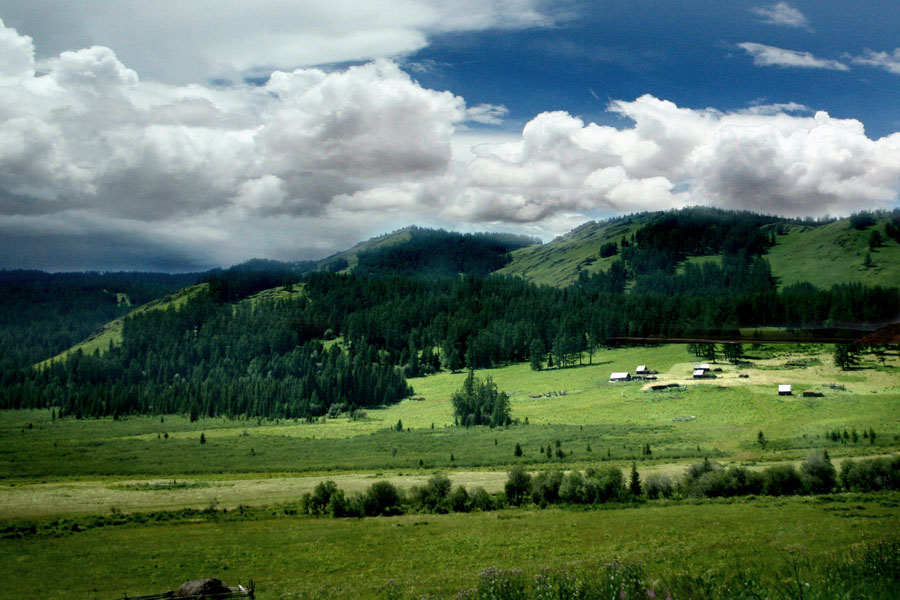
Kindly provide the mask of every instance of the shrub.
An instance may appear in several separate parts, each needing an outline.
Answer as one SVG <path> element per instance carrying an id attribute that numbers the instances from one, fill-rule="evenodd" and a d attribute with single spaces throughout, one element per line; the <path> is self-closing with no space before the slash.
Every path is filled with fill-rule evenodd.
<path id="1" fill-rule="evenodd" d="M 434 474 L 426 483 L 422 488 L 415 487 L 410 492 L 411 499 L 418 509 L 422 509 L 430 511 L 444 513 L 448 511 L 447 501 L 452 485 L 450 479 L 446 476 L 442 474 Z"/>
<path id="2" fill-rule="evenodd" d="M 531 485 L 531 498 L 534 503 L 543 506 L 550 504 L 556 504 L 559 500 L 559 491 L 563 478 L 561 471 L 543 471 L 533 478 Z"/>
<path id="3" fill-rule="evenodd" d="M 573 471 L 565 476 L 562 481 L 559 490 L 559 497 L 561 501 L 573 504 L 582 504 L 587 502 L 584 477 L 577 471 Z"/>
<path id="4" fill-rule="evenodd" d="M 332 495 L 338 491 L 336 483 L 331 480 L 327 480 L 316 485 L 306 504 L 307 513 L 315 515 L 322 515 L 329 512 L 329 505 Z"/>
<path id="5" fill-rule="evenodd" d="M 331 495 L 328 502 L 327 509 L 328 514 L 334 518 L 339 518 L 351 516 L 362 516 L 362 514 L 358 509 L 354 510 L 350 503 L 346 498 L 343 490 L 337 489 Z M 356 502 L 357 507 L 362 504 L 360 500 Z"/>
<path id="6" fill-rule="evenodd" d="M 778 465 L 767 468 L 763 473 L 764 477 L 763 486 L 763 493 L 771 496 L 794 495 L 802 492 L 804 488 L 802 479 L 796 469 L 793 465 Z"/>
<path id="7" fill-rule="evenodd" d="M 644 491 L 648 499 L 667 498 L 671 497 L 674 491 L 673 485 L 671 480 L 668 476 L 660 474 L 654 474 L 647 477 L 644 484 Z"/>
<path id="8" fill-rule="evenodd" d="M 892 459 L 882 458 L 876 458 L 857 461 L 845 460 L 841 466 L 841 482 L 845 489 L 850 491 L 865 492 L 885 490 L 900 490 L 900 456 Z"/>
<path id="9" fill-rule="evenodd" d="M 617 467 L 607 466 L 598 471 L 592 471 L 587 474 L 585 481 L 585 490 L 586 500 L 591 503 L 615 501 L 622 499 L 625 491 L 624 482 L 624 476 L 621 470 Z"/>
<path id="10" fill-rule="evenodd" d="M 508 480 L 504 487 L 505 494 L 511 505 L 521 505 L 530 491 L 531 485 L 531 476 L 525 471 L 523 467 L 516 465 L 508 472 Z"/>
<path id="11" fill-rule="evenodd" d="M 392 515 L 400 514 L 399 506 L 401 499 L 401 495 L 397 488 L 389 482 L 385 481 L 379 481 L 371 485 L 363 496 L 363 513 L 367 516 Z"/>
<path id="12" fill-rule="evenodd" d="M 459 485 L 452 491 L 448 497 L 448 503 L 451 510 L 455 512 L 470 512 L 472 501 L 466 489 L 463 485 Z"/>
<path id="13" fill-rule="evenodd" d="M 803 480 L 804 488 L 807 493 L 818 494 L 830 493 L 834 488 L 836 484 L 836 471 L 830 460 L 829 454 L 825 451 L 812 453 L 801 465 L 801 476 Z"/>
<path id="14" fill-rule="evenodd" d="M 482 511 L 489 511 L 495 509 L 495 504 L 493 499 L 484 488 L 479 486 L 472 491 L 471 498 L 471 504 L 472 508 Z"/>

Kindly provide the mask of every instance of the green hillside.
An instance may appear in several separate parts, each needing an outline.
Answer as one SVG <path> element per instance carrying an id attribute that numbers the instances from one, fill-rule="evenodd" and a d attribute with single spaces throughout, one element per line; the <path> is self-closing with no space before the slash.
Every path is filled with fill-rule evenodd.
<path id="1" fill-rule="evenodd" d="M 342 272 L 348 272 L 357 265 L 359 253 L 400 244 L 409 241 L 412 237 L 412 227 L 405 228 L 358 243 L 349 249 L 325 258 L 319 262 L 319 269 L 324 270 Z"/>
<path id="2" fill-rule="evenodd" d="M 805 226 L 791 226 L 786 228 L 785 234 L 776 236 L 776 244 L 767 254 L 773 273 L 784 286 L 804 280 L 820 287 L 829 287 L 836 283 L 857 282 L 869 285 L 896 285 L 900 280 L 900 243 L 884 235 L 886 219 L 882 219 L 876 226 L 860 230 L 852 228 L 847 218 L 830 224 L 815 227 Z M 885 244 L 870 253 L 872 264 L 868 269 L 862 265 L 869 250 L 868 241 L 873 230 L 878 230 Z"/>
<path id="3" fill-rule="evenodd" d="M 83 341 L 53 357 L 36 365 L 41 367 L 56 361 L 62 360 L 79 350 L 86 354 L 91 354 L 96 351 L 103 353 L 109 348 L 110 344 L 116 345 L 122 341 L 122 328 L 126 317 L 142 312 L 160 310 L 165 310 L 171 307 L 178 307 L 186 303 L 188 299 L 206 289 L 209 284 L 201 283 L 184 288 L 174 293 L 152 301 L 139 307 L 125 315 L 104 325 Z"/>
<path id="4" fill-rule="evenodd" d="M 889 217 L 883 216 L 872 226 L 862 229 L 853 228 L 849 219 L 842 219 L 826 224 L 819 224 L 785 220 L 781 223 L 763 226 L 763 230 L 775 233 L 775 245 L 764 254 L 780 286 L 786 286 L 803 280 L 826 289 L 837 283 L 862 283 L 868 285 L 895 285 L 900 279 L 900 243 L 886 235 L 885 228 Z M 600 250 L 602 246 L 630 236 L 665 213 L 647 213 L 585 224 L 545 245 L 523 248 L 512 253 L 513 261 L 496 273 L 522 277 L 535 283 L 566 287 L 575 282 L 582 271 L 593 273 L 606 270 L 620 256 L 601 258 Z M 686 263 L 700 264 L 719 261 L 716 254 L 687 257 Z M 882 237 L 883 245 L 870 252 L 868 242 L 872 232 L 877 230 Z M 872 260 L 868 268 L 864 264 L 867 252 Z"/>
<path id="5" fill-rule="evenodd" d="M 535 283 L 557 286 L 565 286 L 574 282 L 582 271 L 593 273 L 607 270 L 617 256 L 600 258 L 600 248 L 605 244 L 620 241 L 622 237 L 629 237 L 638 229 L 653 217 L 657 213 L 617 218 L 599 222 L 589 222 L 560 237 L 544 245 L 521 248 L 512 253 L 512 262 L 499 270 L 496 274 L 522 277 Z"/>

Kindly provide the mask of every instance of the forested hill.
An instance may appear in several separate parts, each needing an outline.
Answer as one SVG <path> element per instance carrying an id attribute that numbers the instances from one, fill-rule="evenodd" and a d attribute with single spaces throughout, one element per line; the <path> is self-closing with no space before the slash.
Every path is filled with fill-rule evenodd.
<path id="1" fill-rule="evenodd" d="M 320 262 L 319 269 L 334 272 L 351 272 L 357 275 L 380 278 L 397 277 L 420 279 L 434 279 L 461 275 L 484 276 L 500 269 L 510 261 L 512 251 L 541 243 L 540 239 L 517 235 L 498 233 L 458 233 L 412 226 L 358 244 L 349 250 L 335 255 Z"/>
<path id="2" fill-rule="evenodd" d="M 106 273 L 60 273 L 52 274 L 40 271 L 0 270 L 0 364 L 5 370 L 30 365 L 53 356 L 81 341 L 95 330 L 108 322 L 129 312 L 135 307 L 170 293 L 196 281 L 199 274 L 173 274 L 124 272 Z"/>
<path id="3" fill-rule="evenodd" d="M 839 283 L 860 283 L 868 285 L 894 285 L 900 278 L 900 210 L 876 213 L 861 213 L 845 219 L 788 219 L 757 214 L 695 207 L 676 211 L 643 213 L 588 223 L 542 246 L 522 248 L 513 252 L 511 262 L 499 270 L 499 274 L 519 276 L 533 282 L 561 286 L 572 285 L 585 271 L 588 275 L 607 271 L 618 261 L 629 267 L 628 247 L 637 242 L 639 264 L 628 273 L 646 271 L 647 259 L 667 272 L 684 272 L 686 265 L 718 264 L 723 256 L 744 252 L 761 256 L 767 260 L 777 283 L 783 287 L 804 281 L 825 289 Z"/>
<path id="4" fill-rule="evenodd" d="M 587 225 L 545 246 L 528 245 L 532 239 L 490 234 L 460 234 L 411 228 L 355 248 L 354 262 L 288 263 L 257 261 L 202 275 L 201 281 L 118 319 L 118 333 L 101 346 L 79 348 L 35 368 L 22 362 L 44 356 L 52 345 L 22 337 L 24 344 L 8 337 L 4 347 L 29 345 L 0 365 L 0 408 L 56 408 L 58 413 L 88 416 L 145 413 L 178 413 L 313 419 L 395 402 L 413 393 L 408 380 L 437 370 L 480 369 L 528 359 L 535 369 L 589 362 L 595 350 L 627 338 L 737 339 L 765 327 L 872 329 L 900 318 L 900 278 L 887 278 L 899 261 L 900 213 L 864 215 L 818 223 L 705 208 L 631 216 Z M 95 302 L 115 317 L 131 309 L 128 305 L 183 282 L 175 276 L 136 276 L 130 287 L 104 275 L 85 275 L 85 305 Z M 815 233 L 821 258 L 809 271 L 819 285 L 797 280 L 782 284 L 772 264 L 779 247 Z M 857 243 L 865 243 L 864 269 L 878 274 L 869 285 L 852 281 L 823 285 L 820 274 L 838 271 L 855 256 Z M 15 305 L 21 308 L 24 326 L 50 333 L 54 323 L 28 310 L 27 299 L 7 307 L 6 324 L 16 321 Z M 535 286 L 535 273 L 569 273 L 568 280 Z M 531 257 L 525 277 L 489 276 L 510 271 Z M 781 257 L 788 265 L 804 263 L 797 244 L 798 256 Z M 62 316 L 66 302 L 60 300 L 48 314 Z M 844 253 L 830 258 L 824 248 L 843 246 Z M 76 294 L 71 282 L 61 296 Z M 517 258 L 504 267 L 512 252 Z"/>

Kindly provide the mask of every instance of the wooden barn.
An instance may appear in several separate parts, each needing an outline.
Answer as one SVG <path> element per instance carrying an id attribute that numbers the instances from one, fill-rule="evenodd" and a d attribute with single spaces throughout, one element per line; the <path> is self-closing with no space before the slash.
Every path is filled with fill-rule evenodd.
<path id="1" fill-rule="evenodd" d="M 609 381 L 614 383 L 624 381 L 630 381 L 632 378 L 629 372 L 615 372 L 610 375 Z"/>
<path id="2" fill-rule="evenodd" d="M 778 394 L 781 396 L 788 396 L 792 395 L 792 386 L 789 384 L 778 384 Z"/>

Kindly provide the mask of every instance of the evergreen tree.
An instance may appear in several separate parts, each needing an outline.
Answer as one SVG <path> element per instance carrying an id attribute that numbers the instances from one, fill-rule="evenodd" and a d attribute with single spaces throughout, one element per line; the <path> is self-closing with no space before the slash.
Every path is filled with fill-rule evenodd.
<path id="1" fill-rule="evenodd" d="M 641 483 L 639 474 L 636 468 L 636 464 L 634 461 L 632 465 L 629 482 L 629 490 L 631 494 L 634 498 L 639 498 L 641 495 Z"/>
<path id="2" fill-rule="evenodd" d="M 883 239 L 879 230 L 875 229 L 871 232 L 868 242 L 869 250 L 875 250 L 883 245 Z"/>
<path id="3" fill-rule="evenodd" d="M 542 358 L 545 351 L 543 344 L 539 338 L 534 338 L 529 347 L 530 366 L 531 370 L 538 371 L 542 370 Z"/>
<path id="4" fill-rule="evenodd" d="M 725 359 L 734 364 L 740 361 L 744 355 L 743 346 L 740 344 L 727 343 L 722 345 L 722 353 Z"/>
<path id="5" fill-rule="evenodd" d="M 833 355 L 835 366 L 839 366 L 842 370 L 846 370 L 859 363 L 859 350 L 857 346 L 853 344 L 835 344 L 835 347 Z"/>

